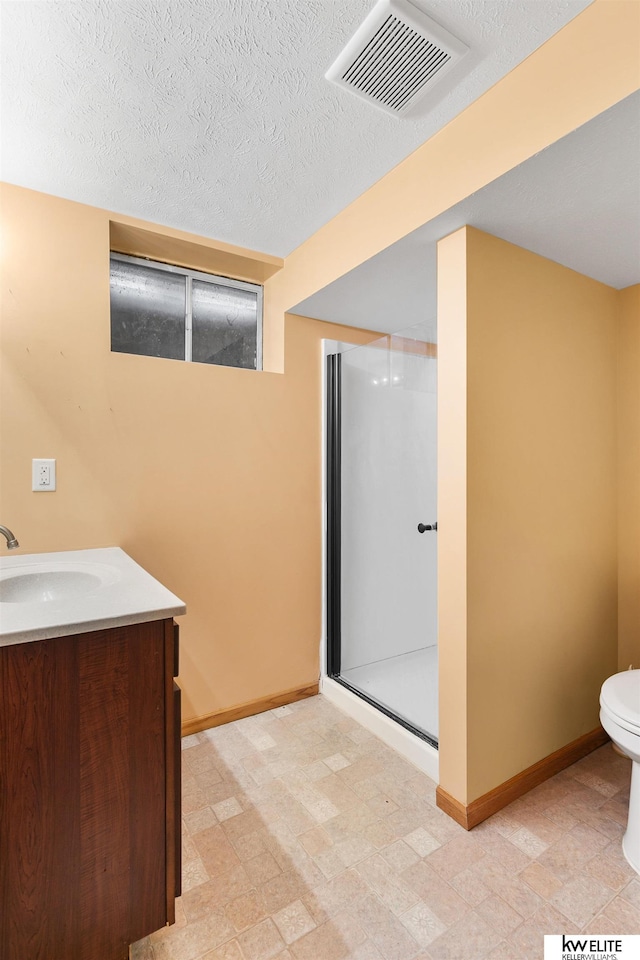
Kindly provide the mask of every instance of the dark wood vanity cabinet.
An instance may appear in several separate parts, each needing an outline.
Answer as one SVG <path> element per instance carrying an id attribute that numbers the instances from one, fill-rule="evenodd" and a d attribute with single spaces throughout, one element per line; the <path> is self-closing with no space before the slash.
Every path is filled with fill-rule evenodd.
<path id="1" fill-rule="evenodd" d="M 172 677 L 177 671 L 177 629 L 171 619 L 0 647 L 0 959 L 5 960 L 126 960 L 130 944 L 174 920 L 174 901 L 179 889 L 180 849 L 180 692 Z"/>

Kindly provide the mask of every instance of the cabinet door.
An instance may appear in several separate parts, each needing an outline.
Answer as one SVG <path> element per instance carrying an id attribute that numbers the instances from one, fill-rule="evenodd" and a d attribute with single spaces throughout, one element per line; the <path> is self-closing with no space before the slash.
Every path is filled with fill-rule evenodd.
<path id="1" fill-rule="evenodd" d="M 175 768 L 175 808 L 174 812 L 175 818 L 175 897 L 181 896 L 182 867 L 181 818 L 181 689 L 174 681 L 173 686 L 174 716 L 174 746 Z"/>
<path id="2" fill-rule="evenodd" d="M 12 960 L 126 960 L 129 944 L 163 926 L 167 922 L 166 790 L 167 758 L 165 734 L 168 711 L 173 718 L 172 697 L 167 711 L 165 656 L 165 622 L 159 621 L 74 636 L 0 648 L 0 958 Z"/>
<path id="3" fill-rule="evenodd" d="M 78 873 L 80 850 L 80 793 L 78 787 L 80 756 L 77 726 L 79 705 L 78 700 L 76 648 L 74 637 L 0 647 L 0 957 L 4 960 L 32 960 L 49 957 L 79 960 L 79 940 L 71 935 L 80 911 Z"/>

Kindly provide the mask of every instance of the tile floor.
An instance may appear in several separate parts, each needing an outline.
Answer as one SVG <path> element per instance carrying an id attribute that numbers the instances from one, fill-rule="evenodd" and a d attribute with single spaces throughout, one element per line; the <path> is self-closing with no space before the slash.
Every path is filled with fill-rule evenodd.
<path id="1" fill-rule="evenodd" d="M 534 960 L 543 956 L 543 933 L 640 933 L 640 882 L 622 856 L 620 842 L 626 820 L 630 764 L 606 745 L 468 833 L 435 807 L 435 783 L 320 696 L 183 739 L 184 886 L 176 906 L 177 923 L 132 946 L 131 960 L 482 960 Z"/>

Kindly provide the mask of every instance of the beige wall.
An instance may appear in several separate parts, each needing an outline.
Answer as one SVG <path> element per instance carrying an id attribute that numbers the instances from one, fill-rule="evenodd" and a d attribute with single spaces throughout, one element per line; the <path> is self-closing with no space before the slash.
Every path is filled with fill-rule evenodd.
<path id="1" fill-rule="evenodd" d="M 619 484 L 618 488 L 619 584 L 618 602 L 619 632 L 618 668 L 623 671 L 631 665 L 640 669 L 640 284 L 619 292 L 618 349 L 618 458 Z"/>
<path id="2" fill-rule="evenodd" d="M 464 228 L 439 244 L 439 380 L 442 408 L 467 363 L 466 402 L 441 411 L 440 494 L 447 501 L 451 494 L 443 488 L 447 473 L 462 466 L 462 448 L 466 441 L 466 579 L 459 577 L 457 606 L 452 594 L 459 568 L 462 517 L 454 518 L 453 543 L 443 515 L 440 530 L 440 575 L 446 592 L 440 609 L 442 787 L 466 804 L 598 725 L 598 689 L 617 664 L 616 400 L 616 331 L 618 292 L 545 259 L 471 228 Z M 466 646 L 466 716 L 462 723 L 446 700 L 459 683 L 464 642 Z M 466 609 L 466 638 L 459 617 Z M 441 438 L 449 428 L 456 441 Z"/>
<path id="3" fill-rule="evenodd" d="M 287 323 L 286 376 L 111 353 L 109 347 L 109 212 L 6 185 L 2 190 L 3 264 L 1 411 L 1 520 L 15 531 L 24 553 L 118 544 L 188 603 L 188 615 L 183 619 L 181 671 L 186 719 L 318 680 L 321 615 L 320 339 L 326 337 L 364 342 L 377 335 L 299 318 Z M 31 458 L 56 457 L 59 489 L 53 494 L 31 493 Z"/>

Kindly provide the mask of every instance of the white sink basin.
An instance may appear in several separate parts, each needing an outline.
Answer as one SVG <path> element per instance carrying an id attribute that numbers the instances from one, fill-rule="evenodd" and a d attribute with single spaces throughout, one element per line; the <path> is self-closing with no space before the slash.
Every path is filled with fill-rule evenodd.
<path id="1" fill-rule="evenodd" d="M 0 647 L 18 643 L 50 639 L 179 616 L 187 612 L 184 603 L 117 547 L 32 554 L 0 555 Z"/>
<path id="2" fill-rule="evenodd" d="M 55 562 L 31 564 L 28 568 L 9 570 L 0 574 L 0 603 L 37 603 L 51 601 L 65 601 L 85 596 L 115 582 L 120 579 L 119 571 L 114 567 L 104 564 Z"/>

